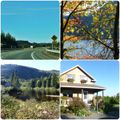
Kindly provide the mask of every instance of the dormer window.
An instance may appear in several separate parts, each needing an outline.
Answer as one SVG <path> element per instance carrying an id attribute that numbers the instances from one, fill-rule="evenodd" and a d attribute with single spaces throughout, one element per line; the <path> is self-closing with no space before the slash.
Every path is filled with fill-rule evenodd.
<path id="1" fill-rule="evenodd" d="M 67 77 L 67 81 L 69 82 L 73 82 L 74 80 L 74 74 L 68 74 Z"/>
<path id="2" fill-rule="evenodd" d="M 80 81 L 82 85 L 83 84 L 87 82 L 87 80 L 82 80 Z"/>
<path id="3" fill-rule="evenodd" d="M 82 75 L 80 75 L 80 83 L 83 84 L 87 82 L 88 78 L 86 76 Z"/>

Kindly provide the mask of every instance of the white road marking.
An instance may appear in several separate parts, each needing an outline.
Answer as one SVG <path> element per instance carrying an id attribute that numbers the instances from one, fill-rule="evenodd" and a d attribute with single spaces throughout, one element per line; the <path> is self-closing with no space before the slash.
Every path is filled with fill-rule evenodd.
<path id="1" fill-rule="evenodd" d="M 56 53 L 60 53 L 60 51 L 58 50 L 52 50 L 46 49 L 46 51 Z"/>
<path id="2" fill-rule="evenodd" d="M 34 55 L 35 51 L 31 53 L 31 56 L 33 60 L 35 60 Z"/>

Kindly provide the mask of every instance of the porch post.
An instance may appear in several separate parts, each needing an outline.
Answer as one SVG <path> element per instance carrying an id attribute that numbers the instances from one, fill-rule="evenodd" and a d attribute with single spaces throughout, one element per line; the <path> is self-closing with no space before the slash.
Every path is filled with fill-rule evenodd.
<path id="1" fill-rule="evenodd" d="M 97 91 L 96 100 L 96 110 L 98 113 L 98 93 Z"/>
<path id="2" fill-rule="evenodd" d="M 82 101 L 83 99 L 83 89 L 81 89 Z"/>

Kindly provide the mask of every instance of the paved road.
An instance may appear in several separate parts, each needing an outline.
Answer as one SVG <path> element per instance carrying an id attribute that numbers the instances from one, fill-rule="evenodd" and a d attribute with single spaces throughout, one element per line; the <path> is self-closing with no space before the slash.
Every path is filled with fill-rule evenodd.
<path id="1" fill-rule="evenodd" d="M 16 50 L 8 51 L 4 52 L 6 51 L 3 52 L 2 50 L 1 57 L 3 59 L 59 59 L 59 55 L 57 54 L 56 54 L 49 52 L 46 51 L 46 48 L 40 47 L 42 48 L 35 48 L 31 49 L 33 48 L 28 48 L 20 50 Z"/>

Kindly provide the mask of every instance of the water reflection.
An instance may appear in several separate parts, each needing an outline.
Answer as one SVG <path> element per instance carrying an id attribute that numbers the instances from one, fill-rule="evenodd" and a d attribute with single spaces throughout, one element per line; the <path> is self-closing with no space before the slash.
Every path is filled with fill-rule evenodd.
<path id="1" fill-rule="evenodd" d="M 13 96 L 17 98 L 18 99 L 20 99 L 24 101 L 28 99 L 32 99 L 33 98 L 39 101 L 43 101 L 54 100 L 58 100 L 59 98 L 59 90 L 55 89 L 54 90 L 52 89 L 42 89 L 34 90 L 36 89 L 22 90 L 15 90 L 15 89 L 10 91 L 7 93 L 11 96 Z"/>

